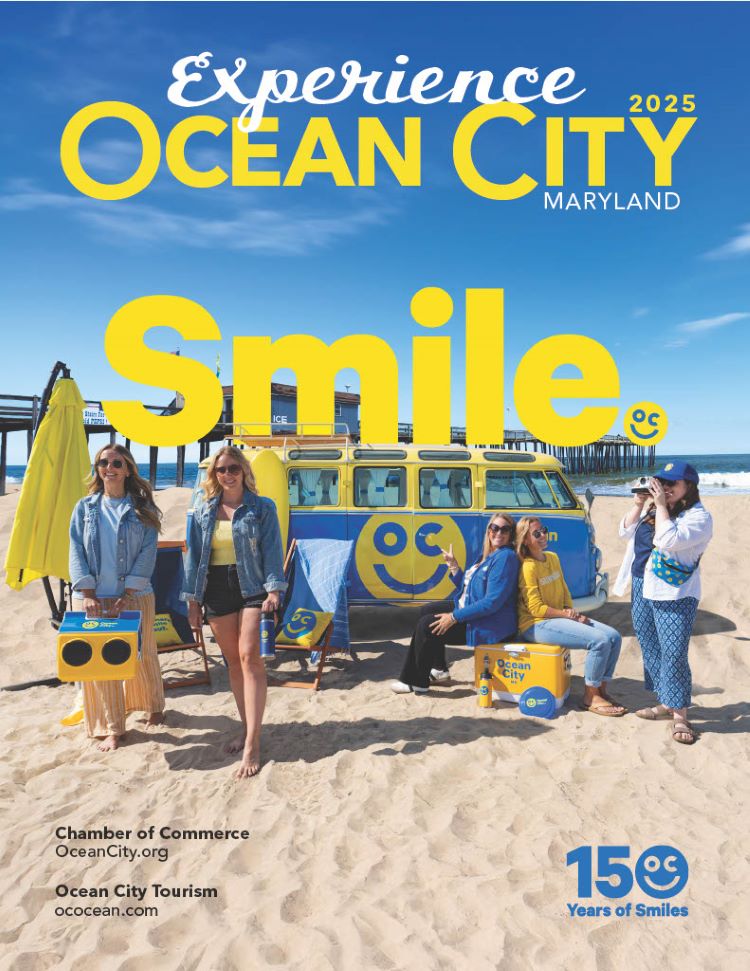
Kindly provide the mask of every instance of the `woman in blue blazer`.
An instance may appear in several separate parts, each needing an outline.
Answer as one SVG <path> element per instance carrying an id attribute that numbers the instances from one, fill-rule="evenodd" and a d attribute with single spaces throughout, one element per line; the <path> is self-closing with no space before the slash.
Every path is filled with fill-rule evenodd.
<path id="1" fill-rule="evenodd" d="M 452 601 L 429 604 L 423 608 L 409 647 L 399 680 L 392 683 L 391 688 L 396 693 L 426 693 L 431 682 L 449 681 L 445 650 L 446 644 L 474 646 L 501 642 L 513 638 L 517 630 L 517 604 L 519 561 L 514 549 L 515 523 L 507 514 L 494 514 L 487 527 L 481 559 L 464 573 L 460 568 L 451 549 L 442 552 L 457 590 Z"/>

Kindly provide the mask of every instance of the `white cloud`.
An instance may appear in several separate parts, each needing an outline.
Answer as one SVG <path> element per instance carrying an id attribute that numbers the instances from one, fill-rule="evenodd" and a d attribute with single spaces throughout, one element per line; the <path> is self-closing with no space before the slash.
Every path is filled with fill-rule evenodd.
<path id="1" fill-rule="evenodd" d="M 646 316 L 650 312 L 650 308 L 646 307 L 638 307 L 634 309 L 632 316 L 635 318 L 640 318 Z"/>
<path id="2" fill-rule="evenodd" d="M 142 153 L 140 139 L 131 140 L 110 138 L 102 140 L 93 145 L 87 147 L 81 146 L 80 154 L 84 169 L 95 177 L 100 173 L 122 173 L 121 178 L 127 178 L 136 169 Z M 123 163 L 128 162 L 129 166 Z"/>
<path id="3" fill-rule="evenodd" d="M 301 206 L 282 210 L 270 209 L 248 202 L 223 206 L 228 215 L 207 217 L 173 211 L 139 201 L 103 202 L 72 194 L 58 193 L 40 189 L 27 180 L 13 180 L 0 195 L 0 211 L 15 212 L 56 209 L 69 211 L 71 216 L 88 227 L 97 238 L 112 245 L 136 244 L 140 247 L 166 245 L 272 254 L 299 255 L 326 247 L 339 240 L 357 235 L 370 227 L 383 224 L 396 208 L 380 204 L 323 214 Z"/>
<path id="4" fill-rule="evenodd" d="M 710 318 L 705 318 L 679 324 L 676 329 L 682 332 L 691 333 L 699 333 L 711 330 L 728 325 L 740 320 L 750 318 L 750 313 L 746 312 L 733 312 Z"/>
<path id="5" fill-rule="evenodd" d="M 667 342 L 662 346 L 666 349 L 677 349 L 685 346 L 690 342 L 686 339 L 677 339 Z"/>
<path id="6" fill-rule="evenodd" d="M 710 259 L 720 259 L 729 258 L 746 255 L 750 255 L 750 224 L 741 225 L 739 232 L 735 237 L 716 249 L 709 252 L 704 255 Z"/>

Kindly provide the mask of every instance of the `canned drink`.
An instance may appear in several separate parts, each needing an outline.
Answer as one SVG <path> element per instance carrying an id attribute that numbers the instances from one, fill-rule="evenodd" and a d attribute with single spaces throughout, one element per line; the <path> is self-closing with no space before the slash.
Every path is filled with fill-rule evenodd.
<path id="1" fill-rule="evenodd" d="M 260 628 L 260 658 L 275 658 L 275 635 L 276 621 L 275 614 L 271 612 L 263 612 L 261 615 Z"/>

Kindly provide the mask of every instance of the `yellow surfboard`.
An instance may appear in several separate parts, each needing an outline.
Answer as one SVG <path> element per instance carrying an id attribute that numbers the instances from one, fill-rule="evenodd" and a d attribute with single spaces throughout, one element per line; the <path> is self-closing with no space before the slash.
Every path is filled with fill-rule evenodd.
<path id="1" fill-rule="evenodd" d="M 261 449 L 248 454 L 252 469 L 260 495 L 272 499 L 276 506 L 281 532 L 283 549 L 286 554 L 289 529 L 289 497 L 285 466 L 277 454 L 267 449 Z"/>

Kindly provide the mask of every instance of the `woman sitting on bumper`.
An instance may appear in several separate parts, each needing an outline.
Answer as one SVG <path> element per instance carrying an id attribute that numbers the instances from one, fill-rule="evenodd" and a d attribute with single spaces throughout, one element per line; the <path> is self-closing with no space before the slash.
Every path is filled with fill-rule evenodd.
<path id="1" fill-rule="evenodd" d="M 511 517 L 504 514 L 495 514 L 490 521 L 485 533 L 482 557 L 466 573 L 461 569 L 452 551 L 441 551 L 457 590 L 453 600 L 429 604 L 423 607 L 409 647 L 399 680 L 390 686 L 395 693 L 426 693 L 431 682 L 449 681 L 445 649 L 446 644 L 475 646 L 496 643 L 513 638 L 517 628 L 517 594 L 519 565 L 513 546 L 515 524 Z"/>

